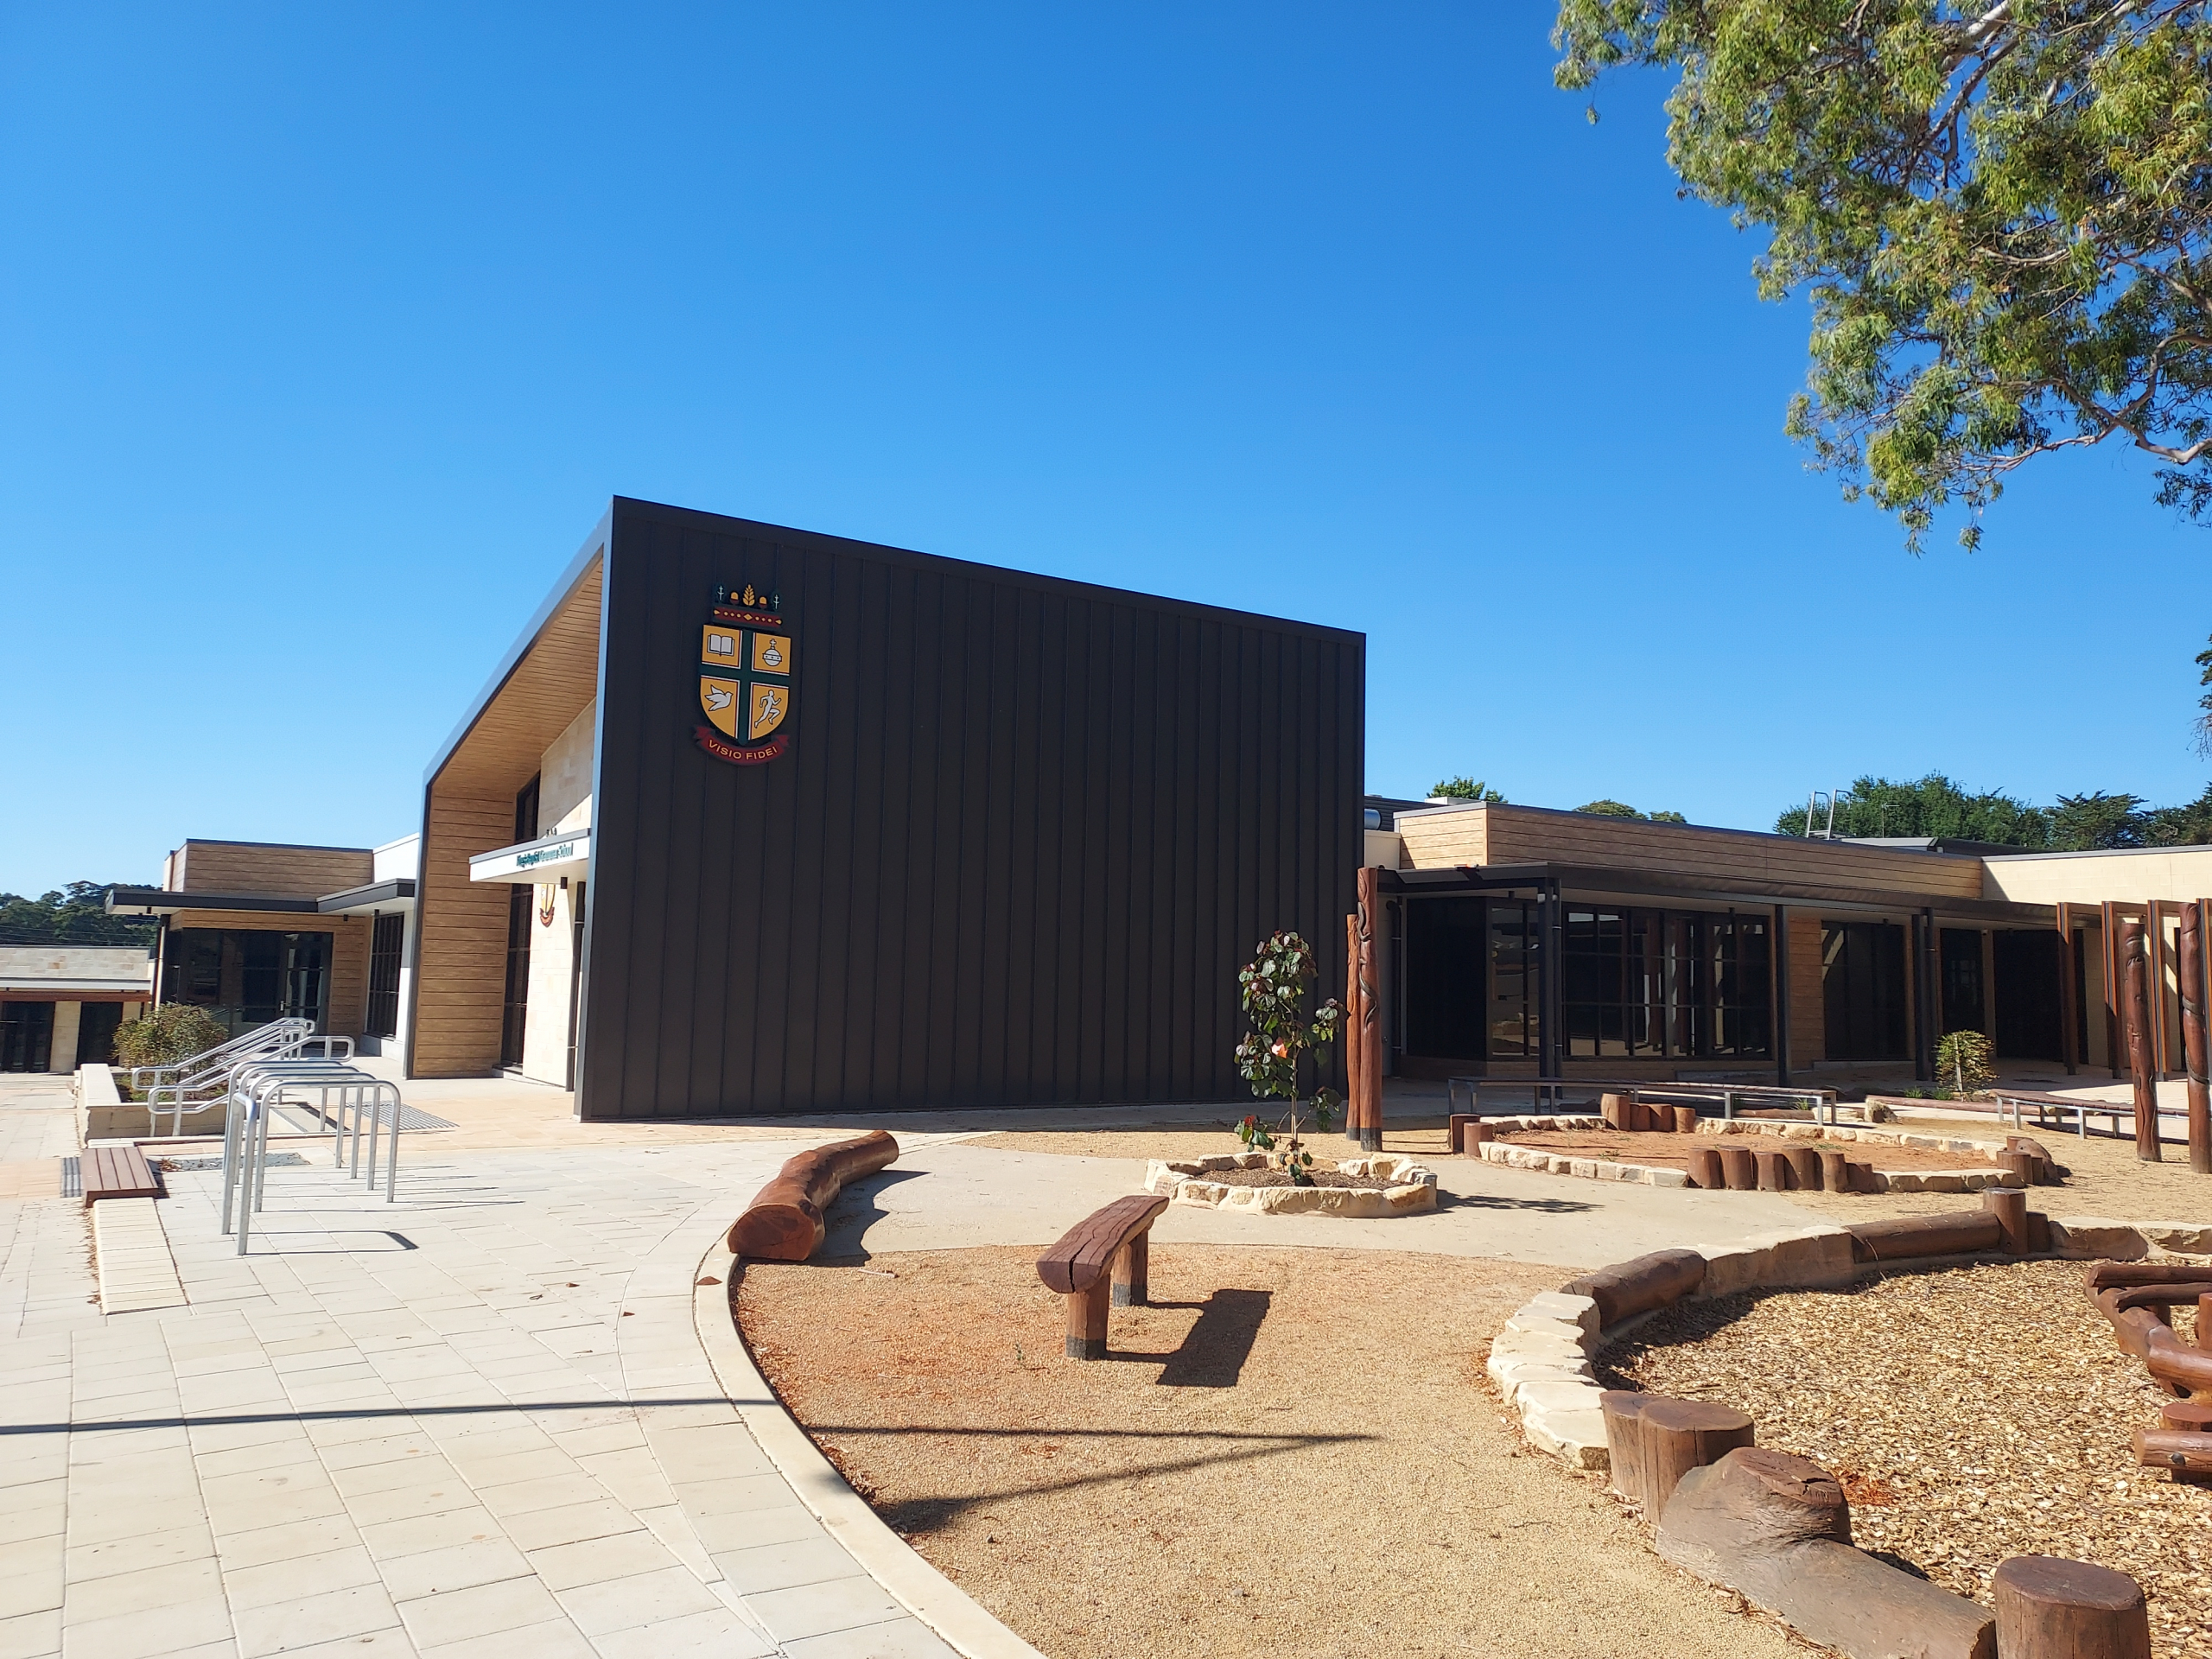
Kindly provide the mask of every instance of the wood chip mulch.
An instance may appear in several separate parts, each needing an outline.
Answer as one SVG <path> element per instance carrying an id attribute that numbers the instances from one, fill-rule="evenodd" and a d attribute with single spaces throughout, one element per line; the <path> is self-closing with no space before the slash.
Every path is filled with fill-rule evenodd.
<path id="1" fill-rule="evenodd" d="M 2212 1656 L 2212 1491 L 2137 1466 L 2128 1438 L 2136 1427 L 2155 1426 L 2164 1392 L 2113 1340 L 2109 1325 L 2087 1298 L 2082 1262 L 2030 1262 L 1890 1276 L 1844 1291 L 1782 1293 L 1678 1304 L 1599 1355 L 1607 1384 L 1733 1405 L 1754 1418 L 1758 1442 L 1814 1459 L 1838 1477 L 1851 1500 L 1854 1542 L 1986 1605 L 1993 1568 L 2010 1554 L 2044 1554 L 2094 1562 L 2135 1576 L 2149 1599 L 2155 1655 Z M 2177 1308 L 2177 1329 L 2187 1338 L 2192 1316 Z"/>

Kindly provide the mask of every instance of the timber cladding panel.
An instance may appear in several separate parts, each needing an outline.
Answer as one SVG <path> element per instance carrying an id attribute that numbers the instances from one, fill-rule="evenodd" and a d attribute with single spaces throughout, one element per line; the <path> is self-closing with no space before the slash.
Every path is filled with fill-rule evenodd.
<path id="1" fill-rule="evenodd" d="M 510 890 L 505 883 L 469 881 L 468 857 L 512 842 L 515 813 L 513 795 L 468 796 L 433 786 L 426 815 L 419 877 L 424 899 L 418 918 L 410 1075 L 429 1077 L 483 1075 L 497 1069 L 499 1061 Z"/>
<path id="2" fill-rule="evenodd" d="M 1648 823 L 1583 813 L 1497 804 L 1483 804 L 1431 812 L 1403 810 L 1395 820 L 1414 868 L 1541 863 L 1657 872 L 1736 888 L 1790 893 L 1812 890 L 1918 893 L 1932 899 L 1980 899 L 1983 893 L 1983 864 L 1975 857 L 1863 846 L 1744 831 Z"/>
<path id="3" fill-rule="evenodd" d="M 373 879 L 373 857 L 370 849 L 313 846 L 188 840 L 172 858 L 168 869 L 174 892 L 317 898 L 367 884 Z"/>
<path id="4" fill-rule="evenodd" d="M 1294 927 L 1319 945 L 1321 995 L 1343 984 L 1344 924 L 1363 847 L 1363 637 L 672 509 L 618 500 L 606 567 L 604 658 L 578 1106 L 586 1117 L 650 1117 L 804 1109 L 1240 1098 L 1235 971 L 1270 931 Z M 765 766 L 730 766 L 696 747 L 698 638 L 717 582 L 779 592 L 794 645 L 790 752 Z"/>

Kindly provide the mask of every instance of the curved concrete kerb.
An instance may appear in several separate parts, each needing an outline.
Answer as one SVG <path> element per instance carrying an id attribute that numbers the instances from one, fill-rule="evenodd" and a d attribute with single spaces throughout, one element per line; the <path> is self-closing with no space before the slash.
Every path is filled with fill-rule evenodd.
<path id="1" fill-rule="evenodd" d="M 756 1441 L 805 1507 L 870 1579 L 965 1659 L 1046 1659 L 1044 1656 L 992 1616 L 901 1540 L 849 1485 L 784 1407 L 757 1369 L 736 1328 L 734 1299 L 738 1259 L 730 1253 L 726 1236 L 706 1252 L 695 1275 L 693 1313 L 695 1328 L 717 1379 Z"/>
<path id="2" fill-rule="evenodd" d="M 1271 1214 L 1308 1214 L 1376 1219 L 1435 1210 L 1438 1179 L 1435 1173 L 1402 1155 L 1381 1154 L 1341 1161 L 1334 1167 L 1347 1177 L 1382 1179 L 1392 1184 L 1377 1190 L 1321 1186 L 1245 1186 L 1205 1179 L 1207 1174 L 1224 1171 L 1265 1169 L 1274 1162 L 1268 1154 L 1256 1152 L 1176 1161 L 1150 1160 L 1144 1189 L 1149 1193 L 1167 1195 L 1177 1204 Z"/>

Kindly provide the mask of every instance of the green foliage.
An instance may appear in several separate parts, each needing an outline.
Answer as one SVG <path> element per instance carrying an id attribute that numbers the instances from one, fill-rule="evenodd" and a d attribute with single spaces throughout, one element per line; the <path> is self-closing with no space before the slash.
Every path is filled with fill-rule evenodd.
<path id="1" fill-rule="evenodd" d="M 1980 517 L 2012 470 L 2036 455 L 2119 438 L 2164 461 L 2157 499 L 2201 520 L 2212 515 L 2212 3 L 2190 0 L 1559 0 L 1556 81 L 1579 91 L 1616 66 L 1680 70 L 1669 108 L 1669 156 L 1686 192 L 1770 232 L 1752 270 L 1763 298 L 1808 293 L 1814 315 L 1808 390 L 1793 402 L 1786 425 L 1847 487 L 1897 516 L 1916 552 L 1936 512 L 1957 504 L 1970 514 L 1961 543 L 1978 545 Z"/>
<path id="2" fill-rule="evenodd" d="M 169 1065 L 202 1052 L 228 1040 L 231 1032 L 203 1009 L 188 1004 L 168 1003 L 155 1008 L 141 1019 L 123 1023 L 117 1029 L 113 1043 L 114 1065 L 124 1068 Z"/>
<path id="3" fill-rule="evenodd" d="M 35 899 L 9 893 L 0 893 L 0 944 L 71 944 L 116 945 L 132 944 L 150 945 L 158 929 L 152 919 L 107 916 L 104 908 L 104 894 L 111 884 L 70 882 L 65 890 L 50 891 Z"/>
<path id="4" fill-rule="evenodd" d="M 1313 950 L 1296 932 L 1279 932 L 1261 944 L 1238 976 L 1241 1007 L 1251 1028 L 1235 1049 L 1236 1065 L 1257 1097 L 1288 1100 L 1289 1110 L 1272 1131 L 1250 1116 L 1239 1126 L 1239 1136 L 1248 1145 L 1274 1152 L 1276 1163 L 1289 1171 L 1295 1185 L 1310 1185 L 1311 1153 L 1300 1157 L 1302 1118 L 1309 1110 L 1319 1131 L 1328 1130 L 1340 1097 L 1332 1090 L 1319 1089 L 1309 1103 L 1301 1098 L 1301 1066 L 1306 1058 L 1336 1041 L 1342 1029 L 1344 1010 L 1332 998 L 1306 1016 L 1307 991 L 1318 976 Z"/>
<path id="5" fill-rule="evenodd" d="M 1454 800 L 1504 804 L 1506 798 L 1484 782 L 1465 776 L 1440 780 L 1431 787 L 1429 793 L 1431 798 L 1441 798 Z"/>
<path id="6" fill-rule="evenodd" d="M 1835 827 L 1838 836 L 1955 838 L 2019 847 L 2024 850 L 2083 851 L 2145 847 L 2212 844 L 2212 785 L 2195 801 L 2178 806 L 2151 808 L 2138 795 L 2097 791 L 2058 797 L 2051 807 L 2035 807 L 1999 791 L 1971 795 L 1943 774 L 1934 773 L 1910 784 L 1864 776 L 1836 798 Z M 1777 833 L 1802 836 L 1806 810 L 1800 805 L 1779 814 L 1775 827 Z"/>
<path id="7" fill-rule="evenodd" d="M 1991 1040 L 1983 1032 L 1960 1029 L 1944 1033 L 1939 1040 L 1936 1059 L 1937 1077 L 1947 1086 L 1948 1098 L 1977 1099 L 1995 1084 L 1996 1077 L 1992 1062 L 1993 1051 Z"/>
<path id="8" fill-rule="evenodd" d="M 1864 775 L 1836 797 L 1835 832 L 1840 837 L 1952 837 L 2039 849 L 2048 845 L 2048 823 L 2041 810 L 1999 791 L 1972 795 L 1942 772 L 1932 772 L 1917 781 L 1903 783 Z M 1780 814 L 1774 827 L 1780 834 L 1803 835 L 1805 829 L 1805 810 L 1801 804 Z"/>
<path id="9" fill-rule="evenodd" d="M 1624 803 L 1607 798 L 1582 804 L 1574 810 L 1582 813 L 1658 823 L 1688 823 L 1684 815 L 1673 811 L 1644 812 Z"/>
<path id="10" fill-rule="evenodd" d="M 2197 752 L 2202 756 L 2212 759 L 2212 690 L 2208 690 L 2198 698 L 2199 715 L 2195 725 Z M 2200 669 L 2200 685 L 2212 687 L 2212 648 L 2197 654 L 2195 660 Z"/>

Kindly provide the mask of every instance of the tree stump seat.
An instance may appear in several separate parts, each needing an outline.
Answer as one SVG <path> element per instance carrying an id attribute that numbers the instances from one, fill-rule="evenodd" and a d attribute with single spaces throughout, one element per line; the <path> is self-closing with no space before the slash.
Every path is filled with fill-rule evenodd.
<path id="1" fill-rule="evenodd" d="M 1109 1306 L 1144 1306 L 1148 1299 L 1148 1231 L 1169 1202 L 1168 1197 L 1139 1193 L 1115 1200 L 1077 1224 L 1036 1261 L 1037 1271 L 1045 1286 L 1065 1298 L 1067 1313 L 1066 1356 L 1081 1361 L 1106 1357 Z"/>

